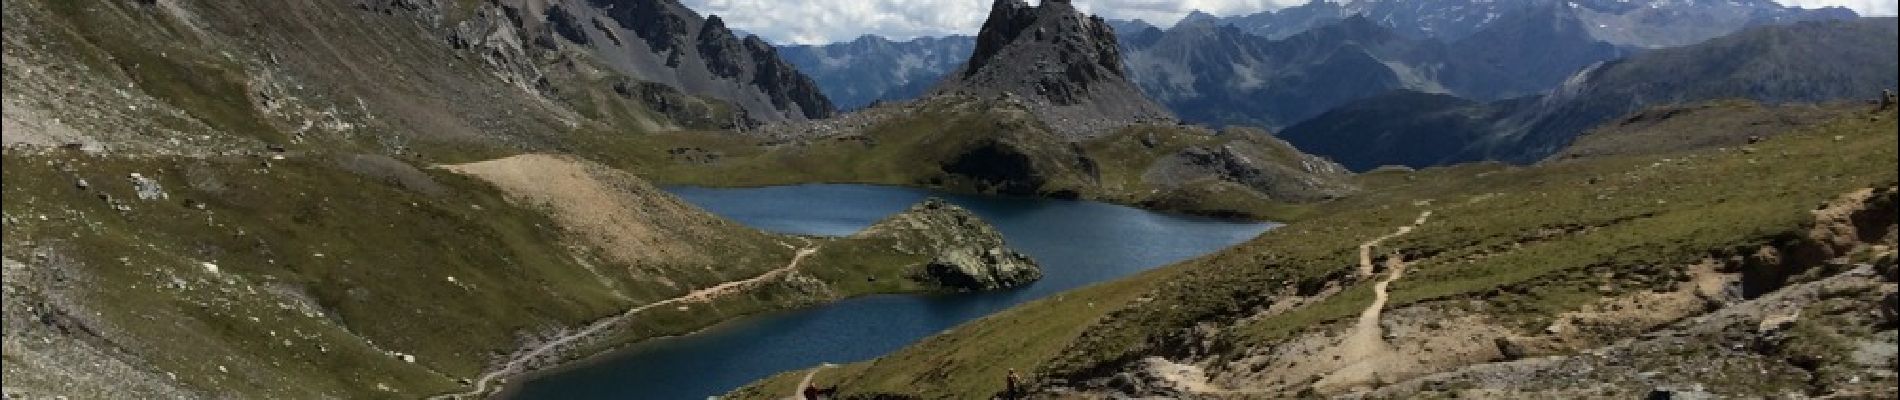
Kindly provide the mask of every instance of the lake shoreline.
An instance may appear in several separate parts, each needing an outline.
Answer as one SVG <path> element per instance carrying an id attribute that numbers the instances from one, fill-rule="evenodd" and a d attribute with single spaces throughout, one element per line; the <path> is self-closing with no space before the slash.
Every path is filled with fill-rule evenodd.
<path id="1" fill-rule="evenodd" d="M 957 194 L 888 185 L 807 184 L 743 189 L 674 185 L 662 187 L 698 207 L 755 228 L 784 234 L 840 237 L 923 199 L 935 196 L 969 208 L 1003 232 L 1010 247 L 1021 249 L 1045 265 L 1046 279 L 1020 288 L 988 292 L 863 295 L 732 318 L 689 333 L 638 340 L 541 370 L 513 376 L 499 394 L 504 398 L 702 398 L 723 393 L 759 378 L 823 363 L 839 363 L 871 359 L 945 329 L 1027 302 L 1118 278 L 1210 252 L 1247 240 L 1277 225 L 1200 216 L 1173 214 L 1096 201 Z"/>
<path id="2" fill-rule="evenodd" d="M 1230 220 L 1238 222 L 1273 223 L 1285 223 L 1298 220 L 1304 212 L 1292 212 L 1263 215 L 1237 210 L 1218 209 L 1200 210 L 1159 207 L 1125 199 L 1080 197 L 1071 198 L 1033 195 L 990 193 L 944 186 L 898 184 L 873 182 L 835 181 L 815 181 L 784 183 L 763 183 L 759 184 L 704 182 L 675 182 L 653 177 L 642 176 L 662 188 L 670 191 L 675 188 L 720 189 L 756 189 L 807 186 L 865 186 L 927 191 L 955 195 L 1038 200 L 1092 202 L 1116 205 L 1152 212 L 1173 215 Z M 1306 204 L 1284 204 L 1293 207 L 1306 207 Z"/>
<path id="3" fill-rule="evenodd" d="M 613 356 L 649 346 L 659 346 L 667 341 L 741 328 L 737 326 L 775 315 L 796 313 L 801 310 L 833 303 L 869 297 L 893 296 L 908 297 L 952 296 L 963 293 L 921 292 L 917 293 L 865 293 L 812 304 L 737 315 L 719 322 L 690 332 L 649 337 L 612 346 L 600 351 L 561 362 L 554 366 L 506 376 L 500 389 L 492 392 L 494 398 L 515 399 L 521 390 L 521 384 L 549 376 L 584 368 L 596 366 L 601 363 L 612 361 Z M 833 363 L 851 363 L 865 360 L 841 360 Z M 998 291 L 1020 290 L 1018 288 L 1009 288 Z"/>

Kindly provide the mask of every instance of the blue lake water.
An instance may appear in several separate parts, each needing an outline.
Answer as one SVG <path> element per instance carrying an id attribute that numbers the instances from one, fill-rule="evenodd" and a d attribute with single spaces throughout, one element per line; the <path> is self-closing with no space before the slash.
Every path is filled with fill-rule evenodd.
<path id="1" fill-rule="evenodd" d="M 855 298 L 813 307 L 738 319 L 692 335 L 650 340 L 582 365 L 539 376 L 513 387 L 510 397 L 518 399 L 706 399 L 776 373 L 827 363 L 845 363 L 872 359 L 967 321 L 1052 294 L 1124 276 L 1218 250 L 1251 239 L 1274 225 L 1158 213 L 1097 202 L 943 194 L 919 189 L 880 186 L 827 184 L 735 189 L 672 187 L 668 191 L 712 213 L 764 230 L 784 233 L 841 236 L 852 233 L 932 195 L 969 209 L 999 229 L 1010 246 L 1036 259 L 1044 270 L 1044 279 L 1025 287 L 997 292 L 932 295 L 883 295 Z"/>

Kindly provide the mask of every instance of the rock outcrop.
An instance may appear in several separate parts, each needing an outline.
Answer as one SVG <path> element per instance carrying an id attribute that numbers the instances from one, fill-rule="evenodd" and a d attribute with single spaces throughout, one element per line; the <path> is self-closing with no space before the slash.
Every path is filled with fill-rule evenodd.
<path id="1" fill-rule="evenodd" d="M 1144 181 L 1168 188 L 1180 188 L 1206 178 L 1242 185 L 1277 201 L 1292 202 L 1313 202 L 1342 196 L 1357 189 L 1347 183 L 1350 173 L 1345 167 L 1325 158 L 1302 153 L 1285 142 L 1255 129 L 1231 129 L 1221 134 L 1237 139 L 1214 145 L 1190 146 L 1154 164 L 1143 175 Z"/>
<path id="2" fill-rule="evenodd" d="M 1006 247 L 1001 234 L 969 211 L 937 198 L 930 198 L 871 226 L 852 237 L 856 239 L 884 239 L 894 241 L 893 247 L 931 252 L 930 260 L 906 273 L 910 278 L 929 285 L 951 290 L 986 290 L 1020 286 L 1040 279 L 1042 275 L 1038 265 L 1027 256 Z"/>
<path id="3" fill-rule="evenodd" d="M 1144 96 L 1128 79 L 1124 70 L 1120 47 L 1113 29 L 1102 18 L 1081 14 L 1069 0 L 1046 0 L 1039 6 L 1030 6 L 1021 0 L 996 0 L 977 38 L 973 53 L 964 66 L 946 78 L 932 93 L 939 95 L 1013 96 L 1029 104 L 1039 117 L 1058 131 L 1070 136 L 1086 136 L 1110 128 L 1135 123 L 1173 120 L 1170 113 Z"/>

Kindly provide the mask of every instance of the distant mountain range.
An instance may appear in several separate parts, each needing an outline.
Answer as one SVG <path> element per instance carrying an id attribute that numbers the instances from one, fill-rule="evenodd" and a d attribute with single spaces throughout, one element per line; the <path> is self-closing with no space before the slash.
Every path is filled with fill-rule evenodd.
<path id="1" fill-rule="evenodd" d="M 796 45 L 779 47 L 781 57 L 812 77 L 836 105 L 843 110 L 859 109 L 879 100 L 899 100 L 915 98 L 925 93 L 944 76 L 964 63 L 971 53 L 975 43 L 974 36 L 927 37 L 898 42 L 873 35 L 866 35 L 852 41 L 823 45 Z"/>
<path id="2" fill-rule="evenodd" d="M 1276 39 L 1287 37 L 1355 15 L 1363 15 L 1408 37 L 1437 39 L 1450 43 L 1474 34 L 1509 15 L 1527 8 L 1557 6 L 1573 10 L 1593 37 L 1621 46 L 1651 48 L 1687 45 L 1727 34 L 1749 26 L 1812 20 L 1855 18 L 1857 14 L 1844 8 L 1803 9 L 1783 6 L 1771 0 L 1562 0 L 1499 1 L 1489 0 L 1314 0 L 1302 5 L 1248 15 L 1218 19 L 1223 24 L 1232 25 L 1248 33 Z"/>
<path id="3" fill-rule="evenodd" d="M 1314 1 L 1275 11 L 1225 18 L 1195 11 L 1167 30 L 1139 20 L 1107 20 L 1121 39 L 1128 77 L 1145 93 L 1187 121 L 1221 126 L 1239 124 L 1281 129 L 1346 103 L 1397 89 L 1446 94 L 1481 101 L 1491 101 L 1542 93 L 1582 68 L 1651 48 L 1692 44 L 1750 26 L 1855 17 L 1854 12 L 1841 8 L 1807 9 L 1784 7 L 1767 0 L 1719 1 L 1671 0 L 1510 1 L 1452 0 L 1399 1 L 1393 0 Z M 954 54 L 967 54 L 975 38 L 953 36 L 894 43 L 874 37 L 824 46 L 783 46 L 786 59 L 813 77 L 842 108 L 854 109 L 875 101 L 915 98 L 937 77 L 957 67 Z"/>
<path id="4" fill-rule="evenodd" d="M 1191 121 L 1219 125 L 1239 124 L 1279 128 L 1310 118 L 1347 102 L 1398 89 L 1451 94 L 1489 100 L 1539 92 L 1557 84 L 1583 66 L 1624 56 L 1626 51 L 1589 37 L 1576 17 L 1556 7 L 1525 8 L 1451 44 L 1404 36 L 1364 16 L 1356 15 L 1278 40 L 1249 34 L 1209 18 L 1190 19 L 1166 31 L 1153 29 L 1131 34 L 1128 43 L 1131 74 L 1144 90 Z"/>
<path id="5" fill-rule="evenodd" d="M 1546 94 L 1486 103 L 1444 95 L 1397 91 L 1353 102 L 1286 129 L 1280 135 L 1305 151 L 1327 156 L 1358 171 L 1389 163 L 1419 167 L 1482 160 L 1498 160 L 1523 163 L 1533 162 L 1550 155 L 1593 126 L 1648 106 L 1729 98 L 1746 98 L 1772 103 L 1871 98 L 1899 83 L 1894 71 L 1900 70 L 1900 27 L 1894 18 L 1870 18 L 1847 21 L 1832 21 L 1758 27 L 1696 45 L 1650 51 L 1584 70 Z"/>

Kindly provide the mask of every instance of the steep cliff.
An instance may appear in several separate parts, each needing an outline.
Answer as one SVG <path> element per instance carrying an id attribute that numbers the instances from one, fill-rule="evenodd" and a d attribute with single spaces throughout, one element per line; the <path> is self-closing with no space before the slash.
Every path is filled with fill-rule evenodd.
<path id="1" fill-rule="evenodd" d="M 674 0 L 563 0 L 557 1 L 511 0 L 499 3 L 508 16 L 532 36 L 526 40 L 557 48 L 561 42 L 572 44 L 577 51 L 591 55 L 591 61 L 633 78 L 679 88 L 686 93 L 719 99 L 736 105 L 750 121 L 764 122 L 830 117 L 835 109 L 813 81 L 778 56 L 776 49 L 755 36 L 739 37 L 717 16 L 702 16 Z"/>

